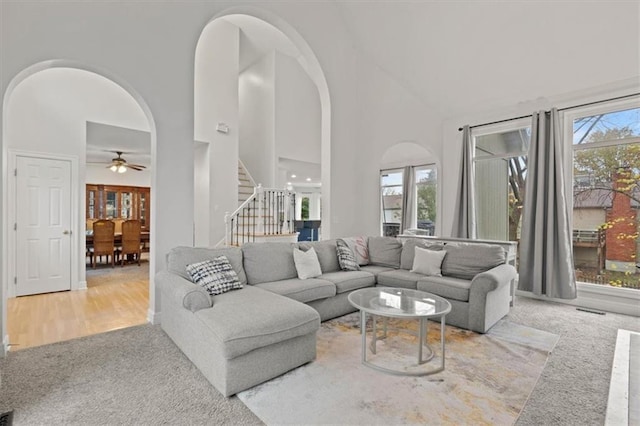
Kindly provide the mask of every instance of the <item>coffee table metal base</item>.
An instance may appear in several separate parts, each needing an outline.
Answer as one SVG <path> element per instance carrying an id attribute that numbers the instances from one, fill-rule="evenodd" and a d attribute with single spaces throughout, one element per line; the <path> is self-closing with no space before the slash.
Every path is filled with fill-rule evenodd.
<path id="1" fill-rule="evenodd" d="M 366 330 L 367 312 L 360 310 L 361 320 L 362 350 L 362 363 L 371 368 L 390 374 L 406 376 L 423 376 L 438 373 L 444 370 L 445 366 L 445 315 L 440 316 L 441 328 L 440 338 L 441 354 L 441 359 L 440 366 L 434 369 L 423 371 L 407 371 L 388 368 L 372 363 L 367 360 L 367 345 Z M 427 363 L 433 359 L 435 354 L 428 342 L 428 318 L 419 318 L 418 342 L 417 361 L 418 365 Z M 377 350 L 376 346 L 378 338 L 377 333 L 377 315 L 371 314 L 372 318 L 372 341 L 370 347 L 373 354 L 376 354 Z M 388 327 L 388 317 L 383 317 L 383 332 L 382 339 L 386 338 Z M 400 332 L 411 333 L 411 331 L 407 330 L 393 329 Z M 425 348 L 427 352 L 425 356 L 424 352 Z"/>

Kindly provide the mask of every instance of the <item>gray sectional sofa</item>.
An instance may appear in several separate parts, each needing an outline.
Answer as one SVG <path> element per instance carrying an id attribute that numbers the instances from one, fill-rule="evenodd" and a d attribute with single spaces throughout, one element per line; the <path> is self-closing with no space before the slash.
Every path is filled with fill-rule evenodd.
<path id="1" fill-rule="evenodd" d="M 283 242 L 246 244 L 241 248 L 235 247 L 216 249 L 177 247 L 168 254 L 167 270 L 156 274 L 155 281 L 161 293 L 162 328 L 216 388 L 227 397 L 313 360 L 316 356 L 315 336 L 321 322 L 356 311 L 347 300 L 348 293 L 357 289 L 376 285 L 423 290 L 446 298 L 452 303 L 452 310 L 446 317 L 447 324 L 484 333 L 509 311 L 511 281 L 516 277 L 516 268 L 505 263 L 505 252 L 500 246 L 471 243 L 451 243 L 434 246 L 430 242 L 417 239 L 402 240 L 388 237 L 368 237 L 367 242 L 369 258 L 367 264 L 354 271 L 342 271 L 338 262 L 335 240 L 292 244 Z M 225 254 L 244 288 L 213 296 L 191 281 L 185 266 Z M 411 271 L 416 246 L 427 247 L 434 250 L 446 250 L 442 268 L 442 276 L 428 276 Z M 314 247 L 323 274 L 315 278 L 299 279 L 293 256 L 294 245 L 304 251 Z"/>

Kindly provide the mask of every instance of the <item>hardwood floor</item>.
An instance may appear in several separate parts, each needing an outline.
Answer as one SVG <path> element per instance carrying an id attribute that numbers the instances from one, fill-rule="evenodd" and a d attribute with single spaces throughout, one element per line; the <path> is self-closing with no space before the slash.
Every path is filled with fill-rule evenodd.
<path id="1" fill-rule="evenodd" d="M 141 267 L 136 264 L 127 266 L 94 270 L 87 269 L 87 290 L 61 292 L 11 298 L 7 300 L 8 310 L 7 325 L 11 351 L 57 342 L 146 323 L 149 296 L 148 283 L 149 262 L 144 262 Z"/>

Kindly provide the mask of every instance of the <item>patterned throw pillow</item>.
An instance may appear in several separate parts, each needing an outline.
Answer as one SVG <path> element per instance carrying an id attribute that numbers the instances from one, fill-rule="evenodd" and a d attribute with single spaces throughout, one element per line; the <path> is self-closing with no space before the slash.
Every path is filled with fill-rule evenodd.
<path id="1" fill-rule="evenodd" d="M 357 262 L 354 254 L 345 241 L 341 239 L 337 239 L 336 241 L 338 261 L 341 269 L 348 271 L 356 271 L 361 270 Z"/>
<path id="2" fill-rule="evenodd" d="M 201 286 L 211 295 L 218 295 L 234 289 L 240 289 L 242 286 L 235 271 L 232 267 L 227 257 L 223 255 L 214 258 L 192 264 L 187 265 L 186 268 L 193 282 Z"/>
<path id="3" fill-rule="evenodd" d="M 364 236 L 359 236 L 357 237 L 343 238 L 343 240 L 349 247 L 353 252 L 355 256 L 357 262 L 359 266 L 363 266 L 369 264 L 368 237 Z"/>

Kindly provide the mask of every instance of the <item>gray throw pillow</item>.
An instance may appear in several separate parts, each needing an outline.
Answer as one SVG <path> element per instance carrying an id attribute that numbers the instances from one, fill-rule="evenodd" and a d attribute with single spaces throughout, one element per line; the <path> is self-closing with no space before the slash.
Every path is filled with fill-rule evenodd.
<path id="1" fill-rule="evenodd" d="M 442 275 L 457 278 L 470 280 L 480 273 L 488 270 L 505 263 L 506 255 L 504 250 L 501 246 L 478 243 L 449 243 L 444 246 L 447 253 L 442 264 Z"/>
<path id="2" fill-rule="evenodd" d="M 391 237 L 386 237 L 376 236 L 374 237 L 369 237 L 368 241 L 369 257 L 369 263 L 374 265 L 391 267 L 396 268 L 400 268 L 400 260 L 402 249 L 402 242 L 398 239 Z"/>
<path id="3" fill-rule="evenodd" d="M 237 275 L 226 256 L 222 255 L 215 258 L 188 265 L 186 268 L 193 282 L 203 287 L 211 295 L 218 295 L 234 289 L 238 289 L 242 288 L 242 284 L 240 283 Z"/>
<path id="4" fill-rule="evenodd" d="M 356 271 L 360 270 L 360 268 L 353 252 L 346 242 L 341 239 L 336 240 L 338 261 L 341 269 L 347 271 Z"/>

